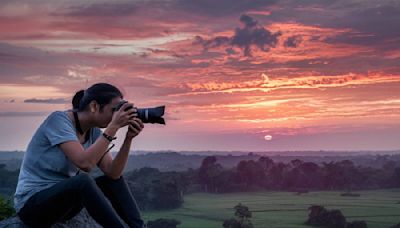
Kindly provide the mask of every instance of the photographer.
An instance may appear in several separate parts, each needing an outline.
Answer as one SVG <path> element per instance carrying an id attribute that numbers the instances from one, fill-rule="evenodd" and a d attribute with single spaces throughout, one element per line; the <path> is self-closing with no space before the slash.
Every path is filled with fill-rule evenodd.
<path id="1" fill-rule="evenodd" d="M 65 221 L 73 217 L 84 207 L 97 223 L 105 227 L 124 227 L 122 220 L 131 227 L 144 227 L 137 204 L 122 174 L 128 159 L 132 139 L 140 133 L 144 126 L 138 116 L 136 108 L 126 109 L 133 105 L 125 102 L 118 111 L 115 107 L 123 98 L 122 93 L 115 86 L 105 83 L 97 83 L 86 90 L 77 92 L 73 98 L 73 110 L 55 111 L 48 116 L 36 131 L 28 146 L 21 166 L 18 183 L 14 199 L 15 207 L 17 213 L 23 222 L 33 227 L 49 227 L 55 223 Z M 118 130 L 129 125 L 123 144 L 114 159 L 108 149 Z M 105 174 L 95 179 L 88 174 L 97 165 Z M 104 133 L 99 128 L 105 128 Z"/>

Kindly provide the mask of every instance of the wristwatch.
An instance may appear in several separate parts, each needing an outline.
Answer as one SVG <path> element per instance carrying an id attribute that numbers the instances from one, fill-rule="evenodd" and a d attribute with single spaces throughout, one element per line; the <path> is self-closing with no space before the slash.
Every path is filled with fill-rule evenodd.
<path id="1" fill-rule="evenodd" d="M 103 132 L 103 134 L 102 135 L 110 142 L 116 139 L 117 139 L 117 137 L 113 137 L 109 135 L 108 135 Z"/>

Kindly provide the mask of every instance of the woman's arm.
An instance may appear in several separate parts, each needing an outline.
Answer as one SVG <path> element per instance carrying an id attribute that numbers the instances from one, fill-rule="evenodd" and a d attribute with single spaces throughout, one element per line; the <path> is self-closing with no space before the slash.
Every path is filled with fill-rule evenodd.
<path id="1" fill-rule="evenodd" d="M 106 151 L 110 143 L 104 136 L 100 136 L 92 145 L 85 150 L 81 144 L 77 141 L 68 141 L 59 145 L 60 148 L 68 158 L 70 160 L 83 171 L 88 172 L 95 166 L 97 162 L 103 155 Z M 109 125 L 104 132 L 108 135 L 114 136 L 119 128 L 113 125 Z"/>
<path id="2" fill-rule="evenodd" d="M 131 123 L 135 126 L 130 125 L 126 134 L 126 136 L 122 146 L 121 146 L 120 150 L 117 154 L 113 160 L 112 156 L 108 153 L 106 154 L 102 160 L 99 166 L 104 173 L 111 178 L 115 179 L 119 179 L 121 175 L 122 175 L 128 159 L 131 146 L 133 138 L 138 135 L 141 130 L 142 130 L 144 126 L 141 120 L 137 118 L 134 118 L 134 122 Z"/>
<path id="3" fill-rule="evenodd" d="M 124 142 L 114 159 L 112 157 L 110 153 L 107 153 L 103 158 L 99 166 L 99 167 L 105 174 L 106 175 L 113 179 L 119 179 L 122 174 L 127 162 L 131 145 L 131 140 L 125 138 Z"/>
<path id="4" fill-rule="evenodd" d="M 84 171 L 89 172 L 99 161 L 106 151 L 110 143 L 104 136 L 100 136 L 96 141 L 85 150 L 81 144 L 77 141 L 67 141 L 58 145 L 61 149 L 71 162 L 72 162 L 79 168 Z M 133 109 L 127 111 L 123 111 L 129 106 L 133 104 L 130 103 L 125 103 L 120 109 L 119 111 L 115 112 L 111 121 L 105 130 L 104 133 L 110 136 L 114 137 L 119 128 L 123 127 L 127 125 L 132 122 L 131 118 L 136 115 Z"/>

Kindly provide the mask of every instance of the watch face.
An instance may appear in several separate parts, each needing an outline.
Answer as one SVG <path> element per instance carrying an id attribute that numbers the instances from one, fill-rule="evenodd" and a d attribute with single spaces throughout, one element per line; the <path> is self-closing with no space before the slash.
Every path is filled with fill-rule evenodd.
<path id="1" fill-rule="evenodd" d="M 104 133 L 102 135 L 108 140 L 111 142 L 113 140 L 117 138 L 115 137 L 113 137 L 108 135 Z"/>

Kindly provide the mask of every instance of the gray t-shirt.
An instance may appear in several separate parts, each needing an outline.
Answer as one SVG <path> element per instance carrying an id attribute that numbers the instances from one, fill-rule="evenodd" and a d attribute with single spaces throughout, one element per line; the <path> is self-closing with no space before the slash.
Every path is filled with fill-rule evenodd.
<path id="1" fill-rule="evenodd" d="M 17 212 L 23 207 L 25 203 L 31 196 L 40 191 L 48 188 L 61 181 L 76 175 L 80 169 L 70 161 L 59 147 L 59 144 L 68 141 L 79 141 L 76 133 L 76 129 L 72 121 L 68 116 L 66 111 L 55 111 L 48 116 L 36 131 L 27 148 L 20 170 L 18 182 L 14 199 L 14 207 Z M 82 145 L 85 149 L 95 142 L 102 132 L 99 128 L 92 128 L 89 139 Z"/>

